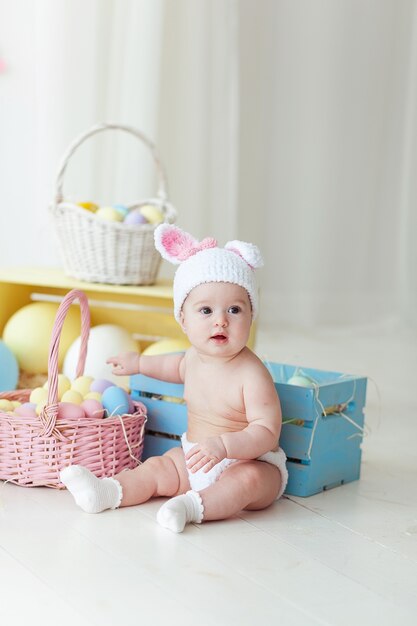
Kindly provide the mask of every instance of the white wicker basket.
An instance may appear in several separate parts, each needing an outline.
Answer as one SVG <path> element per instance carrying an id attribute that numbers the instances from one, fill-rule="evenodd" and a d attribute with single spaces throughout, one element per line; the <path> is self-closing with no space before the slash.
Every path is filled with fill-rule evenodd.
<path id="1" fill-rule="evenodd" d="M 161 161 L 153 143 L 135 128 L 111 123 L 103 123 L 95 126 L 75 139 L 70 145 L 62 158 L 57 177 L 55 198 L 50 208 L 60 246 L 65 274 L 84 281 L 114 284 L 135 285 L 149 285 L 155 282 L 161 260 L 160 254 L 156 250 L 154 244 L 154 232 L 156 225 L 151 224 L 133 225 L 103 220 L 74 203 L 63 199 L 63 179 L 69 160 L 78 147 L 88 138 L 102 131 L 112 129 L 124 131 L 134 135 L 150 149 L 157 169 L 158 177 L 158 188 L 156 197 L 143 199 L 128 208 L 134 208 L 150 204 L 160 208 L 164 216 L 164 221 L 171 223 L 175 221 L 177 213 L 168 200 L 166 178 Z"/>

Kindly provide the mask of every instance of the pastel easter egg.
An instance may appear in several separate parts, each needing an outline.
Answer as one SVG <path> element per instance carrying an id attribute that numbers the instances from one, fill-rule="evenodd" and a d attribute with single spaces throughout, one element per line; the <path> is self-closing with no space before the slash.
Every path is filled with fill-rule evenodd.
<path id="1" fill-rule="evenodd" d="M 120 204 L 116 204 L 112 207 L 122 215 L 122 219 L 124 220 L 126 216 L 129 212 L 129 210 L 127 206 Z"/>
<path id="2" fill-rule="evenodd" d="M 12 402 L 6 399 L 0 399 L 0 411 L 6 412 L 9 411 L 13 411 L 13 407 L 14 409 Z"/>
<path id="3" fill-rule="evenodd" d="M 287 380 L 287 384 L 298 386 L 307 387 L 314 387 L 314 382 L 310 379 L 304 376 L 298 375 L 296 375 Z"/>
<path id="4" fill-rule="evenodd" d="M 104 206 L 106 207 L 101 207 L 97 210 L 95 214 L 98 218 L 109 221 L 118 222 L 124 221 L 122 214 L 113 207 L 109 206 Z"/>
<path id="5" fill-rule="evenodd" d="M 143 350 L 142 354 L 151 356 L 156 355 L 174 353 L 186 351 L 190 346 L 190 344 L 188 340 L 180 338 L 178 339 L 171 338 L 167 338 L 156 341 Z"/>
<path id="6" fill-rule="evenodd" d="M 48 393 L 46 389 L 42 387 L 38 387 L 34 389 L 33 389 L 30 395 L 29 401 L 36 404 L 36 405 L 41 402 L 47 400 Z"/>
<path id="7" fill-rule="evenodd" d="M 80 406 L 84 409 L 86 417 L 99 419 L 103 418 L 104 414 L 104 408 L 102 404 L 98 401 L 94 399 L 85 399 Z"/>
<path id="8" fill-rule="evenodd" d="M 113 386 L 107 388 L 102 395 L 102 403 L 108 415 L 109 416 L 117 414 L 118 415 L 124 414 L 129 412 L 129 397 L 126 391 L 117 386 Z"/>
<path id="9" fill-rule="evenodd" d="M 148 223 L 146 218 L 138 209 L 134 209 L 129 212 L 124 219 L 124 223 L 130 225 L 139 225 Z"/>
<path id="10" fill-rule="evenodd" d="M 36 409 L 36 404 L 28 402 L 24 403 L 14 409 L 14 414 L 21 417 L 35 417 L 37 416 Z"/>
<path id="11" fill-rule="evenodd" d="M 80 405 L 84 399 L 82 395 L 78 391 L 71 389 L 70 389 L 63 394 L 62 399 L 61 399 L 63 403 L 70 403 Z"/>
<path id="12" fill-rule="evenodd" d="M 90 376 L 80 376 L 74 380 L 71 384 L 71 390 L 74 390 L 80 393 L 83 397 L 90 391 L 92 382 L 94 381 L 94 378 Z"/>
<path id="13" fill-rule="evenodd" d="M 82 201 L 84 202 L 77 202 L 77 206 L 79 206 L 83 208 L 88 211 L 95 213 L 99 207 L 98 206 L 98 205 L 92 202 L 86 202 Z"/>
<path id="14" fill-rule="evenodd" d="M 140 209 L 140 213 L 144 216 L 149 223 L 154 224 L 158 224 L 164 221 L 164 216 L 162 212 L 158 207 L 151 205 L 143 205 Z"/>
<path id="15" fill-rule="evenodd" d="M 63 419 L 80 419 L 85 418 L 86 414 L 84 408 L 80 404 L 76 404 L 69 402 L 63 401 L 58 404 L 58 418 Z"/>
<path id="16" fill-rule="evenodd" d="M 17 408 L 17 407 L 21 406 L 22 403 L 18 401 L 12 401 L 13 409 Z"/>
<path id="17" fill-rule="evenodd" d="M 35 410 L 37 415 L 41 415 L 40 414 L 45 405 L 47 405 L 47 400 L 43 400 L 36 404 L 36 406 Z"/>
<path id="18" fill-rule="evenodd" d="M 96 391 L 91 391 L 84 396 L 84 400 L 89 399 L 93 399 L 101 403 L 102 395 L 102 394 Z"/>
<path id="19" fill-rule="evenodd" d="M 97 392 L 101 394 L 103 393 L 105 389 L 111 386 L 114 386 L 114 383 L 106 379 L 96 379 L 91 383 L 90 390 L 92 392 Z"/>
<path id="20" fill-rule="evenodd" d="M 62 399 L 63 394 L 71 388 L 71 383 L 70 379 L 66 376 L 62 374 L 58 374 L 58 400 Z M 43 387 L 48 390 L 48 381 L 46 381 Z"/>

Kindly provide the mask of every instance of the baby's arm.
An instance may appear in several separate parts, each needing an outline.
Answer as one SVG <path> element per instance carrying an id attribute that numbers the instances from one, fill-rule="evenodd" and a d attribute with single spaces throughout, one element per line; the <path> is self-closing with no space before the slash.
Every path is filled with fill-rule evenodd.
<path id="1" fill-rule="evenodd" d="M 112 372 L 117 375 L 129 375 L 141 373 L 146 376 L 159 379 L 167 382 L 178 383 L 182 383 L 184 379 L 184 353 L 180 353 L 161 355 L 140 355 L 135 352 L 127 352 L 114 357 L 111 357 L 105 362 L 114 366 Z"/>

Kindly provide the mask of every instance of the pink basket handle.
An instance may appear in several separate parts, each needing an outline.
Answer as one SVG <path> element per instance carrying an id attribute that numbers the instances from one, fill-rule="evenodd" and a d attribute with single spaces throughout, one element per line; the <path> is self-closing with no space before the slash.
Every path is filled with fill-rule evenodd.
<path id="1" fill-rule="evenodd" d="M 62 330 L 68 310 L 73 302 L 78 299 L 81 311 L 81 340 L 80 349 L 76 371 L 76 377 L 83 375 L 87 353 L 88 342 L 90 327 L 90 313 L 87 297 L 84 292 L 74 289 L 69 292 L 61 302 L 56 315 L 49 349 L 48 368 L 48 399 L 47 403 L 40 413 L 40 417 L 43 427 L 40 436 L 47 437 L 53 436 L 61 440 L 64 438 L 55 427 L 58 413 L 58 364 L 59 344 Z"/>

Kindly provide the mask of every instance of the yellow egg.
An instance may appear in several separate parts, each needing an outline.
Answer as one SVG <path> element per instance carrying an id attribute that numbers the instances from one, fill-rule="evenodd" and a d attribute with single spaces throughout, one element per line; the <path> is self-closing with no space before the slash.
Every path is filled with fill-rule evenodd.
<path id="1" fill-rule="evenodd" d="M 154 224 L 158 224 L 164 221 L 164 216 L 162 212 L 159 208 L 152 205 L 143 205 L 140 209 L 140 213 L 146 218 L 149 223 Z"/>
<path id="2" fill-rule="evenodd" d="M 43 408 L 47 403 L 47 400 L 43 401 L 42 401 L 38 403 L 37 404 L 35 410 L 37 415 L 41 415 L 40 414 Z"/>
<path id="3" fill-rule="evenodd" d="M 88 376 L 80 376 L 73 381 L 71 385 L 71 389 L 77 391 L 84 397 L 90 390 L 91 385 L 95 378 Z"/>
<path id="4" fill-rule="evenodd" d="M 50 339 L 52 334 L 58 308 L 58 304 L 49 302 L 34 302 L 22 307 L 9 318 L 3 331 L 3 341 L 18 359 L 19 368 L 27 374 L 43 374 L 48 371 L 48 359 Z M 80 310 L 71 306 L 67 313 L 60 338 L 60 347 L 58 361 L 58 366 L 61 371 L 66 352 L 80 334 Z"/>
<path id="5" fill-rule="evenodd" d="M 93 399 L 99 401 L 97 402 L 101 402 L 101 400 L 102 394 L 101 394 L 98 392 L 88 392 L 84 397 L 84 399 Z"/>
<path id="6" fill-rule="evenodd" d="M 21 406 L 21 402 L 17 401 L 12 401 L 13 409 L 17 408 L 17 407 Z"/>
<path id="7" fill-rule="evenodd" d="M 190 345 L 188 341 L 184 339 L 162 339 L 148 346 L 142 353 L 144 355 L 154 355 L 172 353 L 178 352 L 182 352 L 188 349 Z"/>
<path id="8" fill-rule="evenodd" d="M 4 412 L 13 411 L 13 407 L 14 409 L 12 402 L 6 399 L 0 399 L 0 410 Z"/>
<path id="9" fill-rule="evenodd" d="M 98 205 L 92 202 L 78 202 L 77 205 L 91 212 L 96 212 L 99 207 L 98 206 Z"/>
<path id="10" fill-rule="evenodd" d="M 79 405 L 81 404 L 83 400 L 83 396 L 79 392 L 72 389 L 70 389 L 63 394 L 61 401 L 63 402 L 75 404 Z"/>
<path id="11" fill-rule="evenodd" d="M 37 404 L 44 401 L 46 402 L 48 395 L 48 393 L 46 389 L 42 387 L 38 387 L 34 389 L 33 389 L 30 395 L 29 401 L 32 403 Z"/>
<path id="12" fill-rule="evenodd" d="M 66 376 L 62 374 L 58 374 L 58 400 L 61 400 L 64 393 L 71 388 L 71 383 L 70 379 Z M 48 389 L 48 381 L 46 381 L 43 388 Z"/>
<path id="13" fill-rule="evenodd" d="M 113 207 L 107 206 L 101 207 L 97 210 L 95 214 L 98 218 L 110 221 L 120 222 L 123 221 L 123 215 Z"/>

